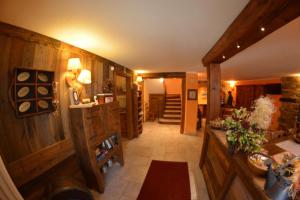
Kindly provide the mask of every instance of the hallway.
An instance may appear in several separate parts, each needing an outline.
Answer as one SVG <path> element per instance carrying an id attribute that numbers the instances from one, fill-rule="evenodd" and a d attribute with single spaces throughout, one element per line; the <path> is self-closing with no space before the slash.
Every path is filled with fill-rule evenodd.
<path id="1" fill-rule="evenodd" d="M 206 188 L 202 175 L 198 165 L 199 161 L 203 137 L 203 132 L 199 133 L 200 136 L 191 136 L 180 134 L 180 126 L 176 125 L 169 125 L 159 124 L 156 122 L 146 122 L 144 125 L 144 131 L 137 139 L 131 140 L 123 140 L 123 147 L 125 162 L 124 168 L 116 164 L 107 171 L 106 178 L 107 183 L 105 193 L 101 194 L 94 192 L 96 199 L 107 200 L 133 200 L 137 197 L 149 167 L 152 160 L 179 161 L 188 162 L 191 188 L 191 196 L 193 200 L 201 199 L 202 200 L 208 199 Z M 118 187 L 118 191 L 114 189 Z"/>

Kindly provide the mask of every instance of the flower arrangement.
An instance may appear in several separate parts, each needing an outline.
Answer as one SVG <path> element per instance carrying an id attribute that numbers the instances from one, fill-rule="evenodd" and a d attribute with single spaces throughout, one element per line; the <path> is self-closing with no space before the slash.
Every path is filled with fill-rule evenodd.
<path id="1" fill-rule="evenodd" d="M 248 112 L 246 108 L 235 109 L 233 112 L 231 117 L 225 119 L 225 125 L 227 138 L 230 148 L 231 154 L 235 151 L 240 151 L 244 152 L 248 154 L 253 153 L 257 153 L 261 151 L 261 146 L 265 139 L 265 131 L 270 125 L 273 112 L 274 114 L 275 109 L 271 99 L 268 97 L 261 97 L 255 101 L 252 112 Z"/>

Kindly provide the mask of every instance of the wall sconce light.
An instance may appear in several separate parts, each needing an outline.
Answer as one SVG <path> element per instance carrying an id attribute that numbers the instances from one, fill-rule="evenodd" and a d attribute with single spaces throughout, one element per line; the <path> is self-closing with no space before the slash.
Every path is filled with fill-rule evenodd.
<path id="1" fill-rule="evenodd" d="M 164 81 L 164 78 L 160 78 L 159 81 L 161 83 L 165 82 Z"/>
<path id="2" fill-rule="evenodd" d="M 91 84 L 92 80 L 91 82 L 91 72 L 89 70 L 85 69 L 81 70 L 81 71 L 77 79 L 80 83 L 85 84 Z"/>
<path id="3" fill-rule="evenodd" d="M 75 86 L 79 84 L 76 84 L 76 79 L 81 68 L 81 63 L 79 58 L 69 58 L 68 61 L 67 69 L 68 71 L 66 74 L 66 81 L 68 85 L 68 86 L 73 87 L 77 87 Z"/>
<path id="4" fill-rule="evenodd" d="M 233 89 L 235 87 L 236 83 L 236 81 L 230 80 L 232 81 L 228 81 L 230 88 Z"/>
<path id="5" fill-rule="evenodd" d="M 81 65 L 80 58 L 69 58 L 68 61 L 68 65 L 67 67 L 68 71 L 76 72 L 77 70 L 81 69 Z"/>
<path id="6" fill-rule="evenodd" d="M 143 80 L 142 76 L 138 75 L 136 79 L 136 82 L 142 82 Z"/>

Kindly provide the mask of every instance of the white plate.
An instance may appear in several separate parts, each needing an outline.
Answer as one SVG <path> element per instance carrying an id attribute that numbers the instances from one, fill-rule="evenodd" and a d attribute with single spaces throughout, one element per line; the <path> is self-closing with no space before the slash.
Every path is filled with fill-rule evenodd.
<path id="1" fill-rule="evenodd" d="M 30 109 L 31 103 L 29 102 L 22 102 L 24 103 L 20 104 L 19 109 L 20 112 L 22 113 L 28 111 Z"/>
<path id="2" fill-rule="evenodd" d="M 47 88 L 42 86 L 39 86 L 38 89 L 37 88 L 39 94 L 44 95 L 48 95 L 49 92 Z"/>
<path id="3" fill-rule="evenodd" d="M 43 109 L 47 109 L 48 107 L 49 106 L 47 101 L 43 100 L 39 100 L 38 102 L 38 106 Z"/>
<path id="4" fill-rule="evenodd" d="M 20 73 L 17 77 L 17 80 L 21 82 L 28 80 L 30 77 L 30 73 L 28 72 L 24 72 Z"/>
<path id="5" fill-rule="evenodd" d="M 42 73 L 38 73 L 38 79 L 43 82 L 48 82 L 48 78 L 46 74 Z"/>
<path id="6" fill-rule="evenodd" d="M 30 90 L 30 88 L 28 87 L 21 87 L 23 88 L 19 89 L 17 93 L 18 97 L 22 98 L 23 97 L 27 96 Z"/>

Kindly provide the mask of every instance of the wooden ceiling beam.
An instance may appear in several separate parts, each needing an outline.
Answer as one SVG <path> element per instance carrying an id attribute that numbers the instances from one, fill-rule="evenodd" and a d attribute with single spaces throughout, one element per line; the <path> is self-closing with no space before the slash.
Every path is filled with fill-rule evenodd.
<path id="1" fill-rule="evenodd" d="M 140 75 L 144 78 L 183 78 L 187 75 L 186 74 L 185 72 L 161 72 L 159 73 L 144 73 Z"/>
<path id="2" fill-rule="evenodd" d="M 232 57 L 236 54 L 257 42 L 269 34 L 283 26 L 294 19 L 300 16 L 300 0 L 251 0 L 238 16 L 227 29 L 221 37 L 205 56 L 203 57 L 202 61 L 205 67 L 212 63 L 221 63 Z M 260 30 L 261 27 L 265 27 L 265 31 Z M 239 44 L 240 48 L 237 48 L 237 44 Z M 225 58 L 221 58 L 224 54 Z"/>

